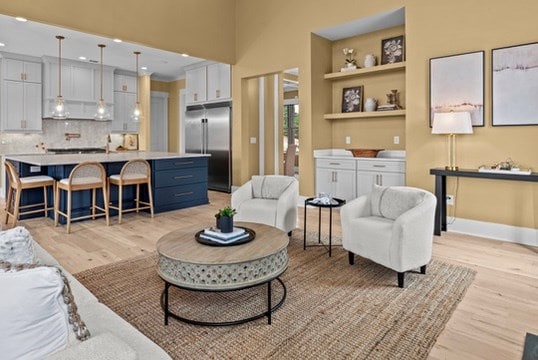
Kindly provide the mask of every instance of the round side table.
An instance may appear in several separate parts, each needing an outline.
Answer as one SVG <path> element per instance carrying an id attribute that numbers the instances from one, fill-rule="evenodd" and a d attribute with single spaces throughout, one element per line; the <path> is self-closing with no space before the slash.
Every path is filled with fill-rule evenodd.
<path id="1" fill-rule="evenodd" d="M 318 243 L 321 244 L 321 212 L 322 208 L 329 208 L 329 258 L 332 254 L 332 209 L 342 207 L 346 202 L 346 200 L 336 198 L 332 198 L 336 203 L 327 204 L 323 204 L 315 202 L 313 197 L 305 199 L 304 214 L 304 245 L 303 247 L 306 251 L 306 230 L 307 206 L 313 206 L 318 208 Z"/>

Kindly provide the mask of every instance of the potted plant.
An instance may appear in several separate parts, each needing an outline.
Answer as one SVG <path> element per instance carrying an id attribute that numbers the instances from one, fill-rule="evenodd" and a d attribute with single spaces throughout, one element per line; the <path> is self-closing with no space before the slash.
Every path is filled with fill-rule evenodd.
<path id="1" fill-rule="evenodd" d="M 238 213 L 237 212 L 236 210 L 228 206 L 218 210 L 220 211 L 216 214 L 215 214 L 217 226 L 218 230 L 219 229 L 224 233 L 228 233 L 233 231 L 233 216 Z"/>

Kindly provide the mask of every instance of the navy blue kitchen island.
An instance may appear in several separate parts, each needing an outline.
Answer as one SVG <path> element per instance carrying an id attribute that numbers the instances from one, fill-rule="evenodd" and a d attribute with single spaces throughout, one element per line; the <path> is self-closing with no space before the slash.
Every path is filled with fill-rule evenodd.
<path id="1" fill-rule="evenodd" d="M 58 180 L 69 177 L 71 171 L 79 162 L 90 161 L 99 162 L 104 166 L 108 176 L 120 173 L 122 166 L 131 159 L 140 158 L 146 159 L 151 165 L 152 187 L 155 213 L 208 204 L 208 155 L 198 154 L 185 154 L 162 152 L 134 152 L 128 151 L 105 154 L 45 154 L 23 155 L 6 155 L 5 159 L 13 162 L 21 177 L 39 175 L 48 175 Z M 81 191 L 73 194 L 73 202 L 72 211 L 73 217 L 90 214 L 91 191 Z M 24 191 L 21 200 L 21 205 L 43 202 L 43 194 L 42 189 Z M 128 207 L 133 206 L 135 197 L 135 187 L 126 187 L 123 192 L 124 206 Z M 117 187 L 112 187 L 110 196 L 110 200 L 116 202 L 118 197 Z M 67 207 L 66 197 L 62 196 L 60 202 L 60 210 L 65 211 Z M 141 191 L 141 200 L 147 199 L 147 192 L 142 186 Z M 49 191 L 49 201 L 53 201 L 53 192 Z M 49 217 L 54 218 L 53 212 L 49 211 Z M 115 211 L 111 209 L 111 215 L 116 215 Z"/>

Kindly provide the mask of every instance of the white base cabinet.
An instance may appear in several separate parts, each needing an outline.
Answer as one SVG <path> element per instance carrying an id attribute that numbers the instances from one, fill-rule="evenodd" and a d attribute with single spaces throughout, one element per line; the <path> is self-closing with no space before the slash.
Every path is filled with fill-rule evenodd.
<path id="1" fill-rule="evenodd" d="M 356 160 L 346 160 L 316 159 L 316 196 L 320 193 L 329 193 L 333 197 L 346 200 L 347 201 L 356 197 Z"/>
<path id="2" fill-rule="evenodd" d="M 377 158 L 359 158 L 357 161 L 357 197 L 371 192 L 374 184 L 385 186 L 401 186 L 405 185 L 405 160 L 399 160 L 391 159 L 389 160 Z"/>

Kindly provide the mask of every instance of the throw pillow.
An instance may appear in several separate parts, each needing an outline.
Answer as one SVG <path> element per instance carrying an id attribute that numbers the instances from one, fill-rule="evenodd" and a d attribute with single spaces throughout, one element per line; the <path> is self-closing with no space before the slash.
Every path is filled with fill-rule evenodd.
<path id="1" fill-rule="evenodd" d="M 407 211 L 416 206 L 424 200 L 424 192 L 421 190 L 416 188 L 399 186 L 386 187 L 375 185 L 371 197 L 372 214 L 375 216 L 380 216 L 394 220 Z"/>
<path id="2" fill-rule="evenodd" d="M 285 176 L 269 175 L 265 177 L 262 187 L 262 198 L 267 199 L 279 199 L 282 194 L 292 183 L 292 182 L 296 180 L 292 177 Z"/>
<path id="3" fill-rule="evenodd" d="M 382 186 L 375 184 L 374 183 L 370 197 L 371 211 L 372 215 L 375 216 L 382 216 L 381 212 L 380 211 L 380 205 L 382 197 L 384 193 L 387 189 L 389 187 Z"/>
<path id="4" fill-rule="evenodd" d="M 0 328 L 0 349 L 2 349 L 2 358 L 13 359 L 41 359 L 50 354 L 66 347 L 69 336 L 70 323 L 77 337 L 81 341 L 88 339 L 90 334 L 84 323 L 80 318 L 66 277 L 62 274 L 60 269 L 53 266 L 45 266 L 34 264 L 13 264 L 0 260 L 0 284 L 3 294 L 0 298 L 0 317 L 2 324 Z"/>
<path id="5" fill-rule="evenodd" d="M 252 190 L 252 197 L 255 198 L 262 198 L 262 188 L 265 177 L 264 176 L 254 175 L 256 176 L 252 176 L 251 180 Z"/>
<path id="6" fill-rule="evenodd" d="M 20 226 L 4 231 L 0 231 L 0 260 L 7 261 L 13 263 L 34 263 L 34 253 L 31 235 L 26 228 Z"/>

